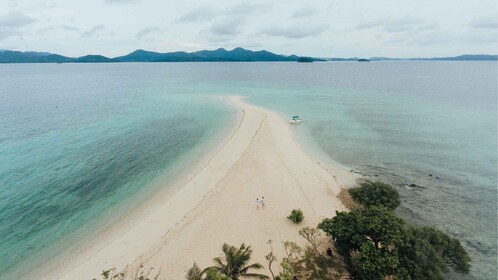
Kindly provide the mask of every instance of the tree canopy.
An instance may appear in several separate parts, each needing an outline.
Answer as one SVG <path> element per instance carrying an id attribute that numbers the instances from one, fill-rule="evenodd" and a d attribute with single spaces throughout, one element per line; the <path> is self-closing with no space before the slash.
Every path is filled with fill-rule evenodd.
<path id="1" fill-rule="evenodd" d="M 399 251 L 400 265 L 398 269 L 398 279 L 444 279 L 444 273 L 450 268 L 459 273 L 469 273 L 470 267 L 470 258 L 467 253 L 458 240 L 449 236 L 440 230 L 430 227 L 424 227 L 420 228 L 407 228 L 405 238 L 399 247 Z"/>
<path id="2" fill-rule="evenodd" d="M 222 247 L 223 257 L 218 257 L 213 260 L 217 264 L 213 268 L 220 274 L 226 276 L 230 279 L 235 280 L 242 278 L 269 279 L 269 277 L 263 274 L 253 273 L 249 272 L 249 270 L 258 270 L 264 267 L 258 263 L 248 264 L 251 258 L 252 250 L 250 246 L 246 246 L 243 242 L 239 248 L 229 245 L 225 243 Z"/>
<path id="3" fill-rule="evenodd" d="M 331 236 L 338 253 L 342 255 L 353 279 L 383 279 L 387 276 L 394 277 L 398 279 L 444 279 L 444 273 L 450 268 L 459 273 L 468 273 L 470 269 L 470 259 L 467 253 L 458 240 L 437 229 L 430 227 L 415 228 L 405 226 L 405 222 L 386 207 L 372 206 L 368 208 L 353 210 L 349 212 L 336 212 L 336 216 L 330 219 L 325 219 L 319 224 L 318 228 L 323 230 L 327 235 Z"/>
<path id="4" fill-rule="evenodd" d="M 368 181 L 360 184 L 360 187 L 350 189 L 349 191 L 353 199 L 360 204 L 366 207 L 375 206 L 383 206 L 387 208 L 392 210 L 398 207 L 400 203 L 400 199 L 399 194 L 393 187 L 387 184 L 379 182 L 374 182 Z"/>
<path id="5" fill-rule="evenodd" d="M 383 207 L 374 206 L 363 210 L 357 209 L 350 212 L 336 212 L 336 216 L 331 219 L 324 219 L 317 227 L 333 238 L 336 247 L 339 253 L 344 257 L 347 264 L 352 268 L 350 272 L 356 277 L 363 279 L 383 279 L 384 276 L 393 275 L 398 263 L 398 259 L 396 249 L 398 245 L 403 239 L 403 220 L 399 218 L 391 211 Z"/>

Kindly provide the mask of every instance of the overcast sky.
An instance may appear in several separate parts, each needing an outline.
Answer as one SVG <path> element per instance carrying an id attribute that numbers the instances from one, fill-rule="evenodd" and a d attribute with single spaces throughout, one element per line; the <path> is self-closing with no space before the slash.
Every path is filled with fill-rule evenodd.
<path id="1" fill-rule="evenodd" d="M 129 0 L 0 0 L 0 49 L 46 51 L 71 56 L 79 56 L 87 54 L 101 54 L 112 57 L 126 54 L 136 49 L 143 49 L 163 52 L 180 50 L 191 51 L 206 49 L 243 47 L 254 50 L 266 49 L 275 53 L 334 57 L 369 56 L 415 57 L 457 55 L 467 53 L 497 54 L 497 0 L 331 0 L 285 0 L 261 1 L 211 0 L 207 1 Z"/>

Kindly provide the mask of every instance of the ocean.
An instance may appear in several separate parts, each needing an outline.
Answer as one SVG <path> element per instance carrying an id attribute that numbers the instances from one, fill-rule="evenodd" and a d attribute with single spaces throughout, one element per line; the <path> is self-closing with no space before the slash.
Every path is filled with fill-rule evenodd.
<path id="1" fill-rule="evenodd" d="M 379 62 L 363 63 L 339 62 L 302 64 L 281 62 L 277 63 L 128 63 L 106 64 L 3 64 L 0 69 L 0 279 L 11 279 L 21 276 L 72 247 L 83 244 L 115 221 L 185 174 L 208 150 L 212 149 L 234 119 L 234 111 L 219 96 L 244 95 L 249 102 L 275 111 L 284 117 L 299 114 L 306 121 L 295 129 L 298 138 L 310 153 L 325 161 L 335 161 L 365 175 L 367 179 L 385 181 L 395 186 L 401 194 L 402 204 L 398 211 L 410 224 L 435 226 L 461 240 L 473 259 L 471 274 L 467 276 L 449 275 L 453 279 L 497 279 L 497 62 Z"/>

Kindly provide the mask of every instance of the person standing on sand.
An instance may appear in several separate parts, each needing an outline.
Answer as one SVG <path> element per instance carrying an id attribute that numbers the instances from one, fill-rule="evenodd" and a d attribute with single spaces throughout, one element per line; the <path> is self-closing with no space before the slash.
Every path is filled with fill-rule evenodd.
<path id="1" fill-rule="evenodd" d="M 260 202 L 258 197 L 256 200 L 256 205 L 257 203 L 256 209 L 259 209 Z"/>
<path id="2" fill-rule="evenodd" d="M 265 200 L 264 196 L 263 196 L 260 202 L 262 206 L 262 208 L 265 208 Z"/>

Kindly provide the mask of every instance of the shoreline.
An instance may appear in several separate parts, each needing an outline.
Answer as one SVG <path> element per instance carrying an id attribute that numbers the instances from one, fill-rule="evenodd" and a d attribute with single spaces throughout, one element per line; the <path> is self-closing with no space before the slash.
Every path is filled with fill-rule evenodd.
<path id="1" fill-rule="evenodd" d="M 278 234 L 277 240 L 296 240 L 298 230 L 285 219 L 288 210 L 276 209 L 264 209 L 271 214 L 270 220 L 261 217 L 253 216 L 255 197 L 250 196 L 246 202 L 244 196 L 234 202 L 234 196 L 253 190 L 249 189 L 237 190 L 237 186 L 248 182 L 233 183 L 249 173 L 263 171 L 252 168 L 257 161 L 271 160 L 286 166 L 279 173 L 276 169 L 262 177 L 268 183 L 278 184 L 282 181 L 287 181 L 298 195 L 290 197 L 284 184 L 273 190 L 263 190 L 271 199 L 271 203 L 280 205 L 295 204 L 297 209 L 302 202 L 307 207 L 306 213 L 313 213 L 303 225 L 316 226 L 317 221 L 333 215 L 333 210 L 345 210 L 337 196 L 341 190 L 334 177 L 352 183 L 359 177 L 331 164 L 324 164 L 304 153 L 301 145 L 294 138 L 287 122 L 275 113 L 243 102 L 239 96 L 226 98 L 237 111 L 236 124 L 231 128 L 227 137 L 201 160 L 202 164 L 175 183 L 177 187 L 170 196 L 164 195 L 169 191 L 163 191 L 148 200 L 146 208 L 136 209 L 129 215 L 98 236 L 91 244 L 71 255 L 67 261 L 50 270 L 42 278 L 38 275 L 38 279 L 91 279 L 99 276 L 102 270 L 115 267 L 119 270 L 129 267 L 137 266 L 145 260 L 146 266 L 162 267 L 163 274 L 177 278 L 183 277 L 187 259 L 190 265 L 195 261 L 203 265 L 217 255 L 222 242 L 228 242 L 235 237 L 248 236 L 267 240 Z M 207 221 L 232 214 L 256 220 L 249 224 L 261 223 L 265 226 L 275 223 L 267 233 L 256 237 L 244 224 L 233 227 L 229 231 L 246 231 L 236 235 L 221 232 L 209 238 L 220 238 L 218 244 L 203 244 L 199 245 L 199 234 L 206 231 L 217 230 L 213 227 L 221 221 L 213 221 L 208 225 L 201 225 Z M 262 263 L 261 255 L 267 252 L 266 242 L 248 242 L 251 240 L 240 240 L 253 246 L 255 253 L 255 260 Z M 237 208 L 219 212 L 215 209 L 220 201 L 222 205 Z M 193 246 L 200 252 L 198 257 L 187 249 Z M 304 175 L 292 178 L 296 171 L 303 169 Z M 303 185 L 318 183 L 316 188 L 303 188 Z M 240 204 L 248 204 L 247 208 L 239 209 Z M 254 156 L 261 153 L 261 157 Z"/>
<path id="2" fill-rule="evenodd" d="M 52 248 L 56 255 L 52 259 L 39 262 L 31 267 L 35 268 L 27 272 L 23 272 L 19 277 L 21 279 L 57 279 L 60 272 L 66 270 L 66 266 L 69 262 L 74 263 L 73 259 L 81 259 L 91 251 L 96 251 L 105 246 L 129 230 L 138 221 L 149 215 L 157 209 L 161 203 L 169 199 L 197 174 L 226 143 L 237 128 L 242 117 L 241 112 L 234 111 L 233 115 L 227 123 L 226 127 L 219 130 L 205 145 L 203 152 L 193 165 L 189 168 L 185 162 L 194 162 L 193 158 L 184 160 L 183 166 L 178 168 L 178 174 L 176 174 L 170 179 L 161 175 L 149 183 L 154 191 L 148 188 L 149 195 L 142 195 L 138 198 L 141 203 L 135 203 L 131 206 L 118 206 L 118 209 L 113 209 L 103 217 L 101 217 L 94 228 L 97 232 L 93 237 L 86 238 L 80 233 L 74 234 L 63 240 L 63 243 L 69 243 L 74 240 L 82 244 L 72 245 L 61 250 L 56 248 Z M 228 99 L 224 96 L 219 96 L 218 98 L 232 108 Z M 125 210 L 126 214 L 118 213 L 121 210 Z M 82 236 L 84 240 L 76 240 Z M 40 278 L 40 274 L 44 276 Z"/>

